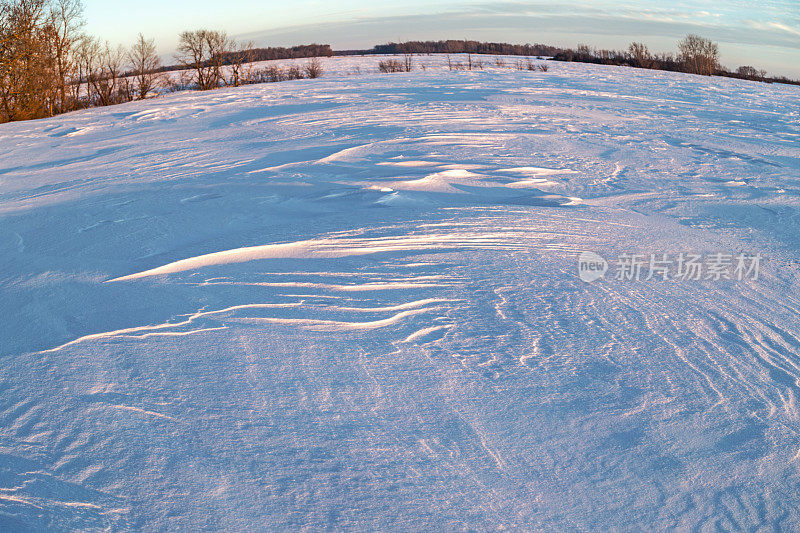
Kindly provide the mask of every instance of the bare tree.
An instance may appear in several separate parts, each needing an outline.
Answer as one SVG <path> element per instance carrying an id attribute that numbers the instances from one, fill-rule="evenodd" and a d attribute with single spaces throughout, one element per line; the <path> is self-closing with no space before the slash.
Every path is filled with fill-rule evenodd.
<path id="1" fill-rule="evenodd" d="M 177 59 L 184 68 L 194 70 L 195 82 L 200 90 L 209 90 L 219 87 L 223 80 L 222 66 L 225 60 L 225 52 L 230 52 L 230 42 L 225 32 L 202 29 L 194 31 L 184 31 L 180 36 Z"/>
<path id="2" fill-rule="evenodd" d="M 13 24 L 12 15 L 12 7 L 9 1 L 0 1 L 0 109 L 0 122 L 4 122 L 12 119 L 12 89 L 11 82 L 15 59 L 13 51 L 14 45 L 20 37 L 19 29 Z"/>
<path id="3" fill-rule="evenodd" d="M 404 54 L 403 65 L 403 71 L 406 72 L 411 72 L 413 69 L 413 55 L 409 53 L 405 53 L 407 54 Z"/>
<path id="4" fill-rule="evenodd" d="M 594 57 L 594 49 L 589 46 L 590 45 L 584 44 L 579 44 L 576 51 L 579 56 L 588 57 Z"/>
<path id="5" fill-rule="evenodd" d="M 12 0 L 2 2 L 0 9 L 0 108 L 2 112 L 0 120 L 21 120 L 51 116 L 59 107 L 54 100 L 56 96 L 53 89 L 57 84 L 54 78 L 55 68 L 50 42 L 53 29 L 47 23 L 47 12 L 48 0 Z"/>
<path id="6" fill-rule="evenodd" d="M 90 45 L 85 49 L 87 64 L 87 79 L 90 87 L 96 99 L 95 104 L 102 106 L 107 106 L 131 99 L 131 89 L 122 75 L 124 69 L 126 53 L 125 49 L 121 46 L 114 48 L 106 41 L 103 46 L 96 42 L 95 46 Z"/>
<path id="7" fill-rule="evenodd" d="M 679 43 L 680 59 L 687 71 L 691 73 L 705 75 L 712 75 L 719 69 L 719 52 L 717 44 L 708 39 L 695 35 L 689 35 Z"/>
<path id="8" fill-rule="evenodd" d="M 635 66 L 648 69 L 653 67 L 654 59 L 647 46 L 640 42 L 634 42 L 629 45 L 628 52 L 630 59 Z"/>
<path id="9" fill-rule="evenodd" d="M 94 39 L 84 34 L 76 45 L 75 55 L 76 59 L 75 64 L 76 71 L 75 76 L 78 81 L 75 88 L 76 98 L 83 104 L 82 107 L 90 107 L 94 102 L 94 96 L 91 78 L 96 69 L 100 51 L 99 43 Z"/>
<path id="10" fill-rule="evenodd" d="M 252 82 L 253 74 L 253 63 L 255 59 L 254 46 L 252 42 L 244 43 L 246 44 L 236 43 L 231 40 L 227 45 L 228 50 L 224 52 L 229 57 L 230 67 L 230 75 L 224 80 L 226 85 L 233 86 L 238 86 Z"/>
<path id="11" fill-rule="evenodd" d="M 81 0 L 0 0 L 0 122 L 48 117 L 84 106 L 113 104 L 132 99 L 136 95 L 144 98 L 154 85 L 144 76 L 160 67 L 153 43 L 141 37 L 134 50 L 129 55 L 123 47 L 113 47 L 107 43 L 102 44 L 83 34 L 83 8 Z M 138 77 L 125 75 L 129 59 Z"/>
<path id="12" fill-rule="evenodd" d="M 136 99 L 142 100 L 147 98 L 149 94 L 157 88 L 161 81 L 162 75 L 159 69 L 161 68 L 161 61 L 157 53 L 154 40 L 148 40 L 140 33 L 137 40 L 128 52 L 127 57 L 129 63 L 131 67 L 131 73 L 133 88 L 133 92 Z"/>
<path id="13" fill-rule="evenodd" d="M 64 112 L 70 110 L 73 106 L 73 97 L 69 94 L 68 86 L 75 83 L 75 80 L 71 79 L 75 69 L 75 47 L 80 38 L 80 31 L 84 24 L 82 18 L 83 6 L 79 0 L 56 0 L 51 4 L 47 23 L 57 82 L 58 99 L 56 112 Z"/>

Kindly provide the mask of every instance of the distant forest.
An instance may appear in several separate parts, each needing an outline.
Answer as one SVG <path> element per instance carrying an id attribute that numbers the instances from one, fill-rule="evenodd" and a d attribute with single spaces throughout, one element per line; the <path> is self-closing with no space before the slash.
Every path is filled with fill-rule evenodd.
<path id="1" fill-rule="evenodd" d="M 521 45 L 517 44 L 482 42 L 466 40 L 446 40 L 442 41 L 413 41 L 401 43 L 393 43 L 378 45 L 369 50 L 337 52 L 336 55 L 401 54 L 459 54 L 466 53 L 492 55 L 535 56 L 552 56 L 563 50 L 556 47 L 540 44 L 527 44 Z"/>
<path id="2" fill-rule="evenodd" d="M 226 51 L 219 54 L 220 61 L 220 65 L 225 66 L 263 61 L 296 59 L 322 57 L 330 57 L 337 55 L 332 49 L 330 45 L 309 44 L 291 47 L 245 48 L 246 49 L 231 51 Z M 162 71 L 181 70 L 186 67 L 183 65 L 180 64 L 162 68 Z"/>

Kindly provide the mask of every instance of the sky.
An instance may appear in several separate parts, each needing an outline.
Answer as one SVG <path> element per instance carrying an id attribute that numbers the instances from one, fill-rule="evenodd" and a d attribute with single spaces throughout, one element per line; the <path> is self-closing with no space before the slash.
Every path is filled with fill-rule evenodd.
<path id="1" fill-rule="evenodd" d="M 490 1 L 416 0 L 394 1 L 341 0 L 337 1 L 303 0 L 293 2 L 270 0 L 141 0 L 125 3 L 106 0 L 84 0 L 87 32 L 114 43 L 130 44 L 140 31 L 149 38 L 155 38 L 162 53 L 168 55 L 175 49 L 179 32 L 203 27 L 223 30 L 232 36 L 264 46 L 285 46 L 312 43 L 331 44 L 334 49 L 369 48 L 376 44 L 404 40 L 470 39 L 517 43 L 540 43 L 574 47 L 581 42 L 600 48 L 622 49 L 633 41 L 646 42 L 652 51 L 676 51 L 676 42 L 689 33 L 697 33 L 719 42 L 722 62 L 727 66 L 751 65 L 768 70 L 772 74 L 800 78 L 800 0 L 697 0 L 693 1 L 633 0 L 626 1 L 592 0 L 565 2 L 527 1 Z"/>

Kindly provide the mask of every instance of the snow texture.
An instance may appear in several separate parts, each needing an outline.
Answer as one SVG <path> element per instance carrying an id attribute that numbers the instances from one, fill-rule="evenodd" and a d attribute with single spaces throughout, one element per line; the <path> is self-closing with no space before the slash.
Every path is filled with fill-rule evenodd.
<path id="1" fill-rule="evenodd" d="M 492 67 L 473 72 L 448 72 L 441 56 L 421 56 L 413 73 L 378 75 L 375 57 L 326 59 L 326 78 L 197 93 L 189 92 L 39 121 L 0 125 L 0 530 L 384 530 L 797 529 L 800 523 L 800 93 L 795 87 L 614 67 L 551 63 L 549 73 Z M 611 258 L 623 253 L 760 252 L 765 257 L 759 280 L 580 281 L 576 258 L 586 250 Z"/>

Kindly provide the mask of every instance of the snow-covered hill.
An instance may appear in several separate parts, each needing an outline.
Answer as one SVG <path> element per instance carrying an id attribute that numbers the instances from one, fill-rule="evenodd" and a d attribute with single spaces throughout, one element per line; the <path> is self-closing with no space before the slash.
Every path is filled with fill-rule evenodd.
<path id="1" fill-rule="evenodd" d="M 613 67 L 551 63 L 549 73 L 497 68 L 474 72 L 424 71 L 378 76 L 371 58 L 346 58 L 352 66 L 315 80 L 189 93 L 0 128 L 0 530 L 132 529 L 161 530 L 392 529 L 791 529 L 800 527 L 800 92 L 798 88 Z M 578 258 L 590 251 L 609 261 L 605 277 L 588 284 L 579 277 Z M 680 256 L 702 255 L 702 279 L 682 279 L 677 270 Z M 735 271 L 738 257 L 761 258 L 759 271 Z M 624 265 L 632 253 L 647 262 L 638 279 Z M 666 254 L 672 268 L 650 275 L 649 260 Z M 713 258 L 731 262 L 714 277 Z"/>

